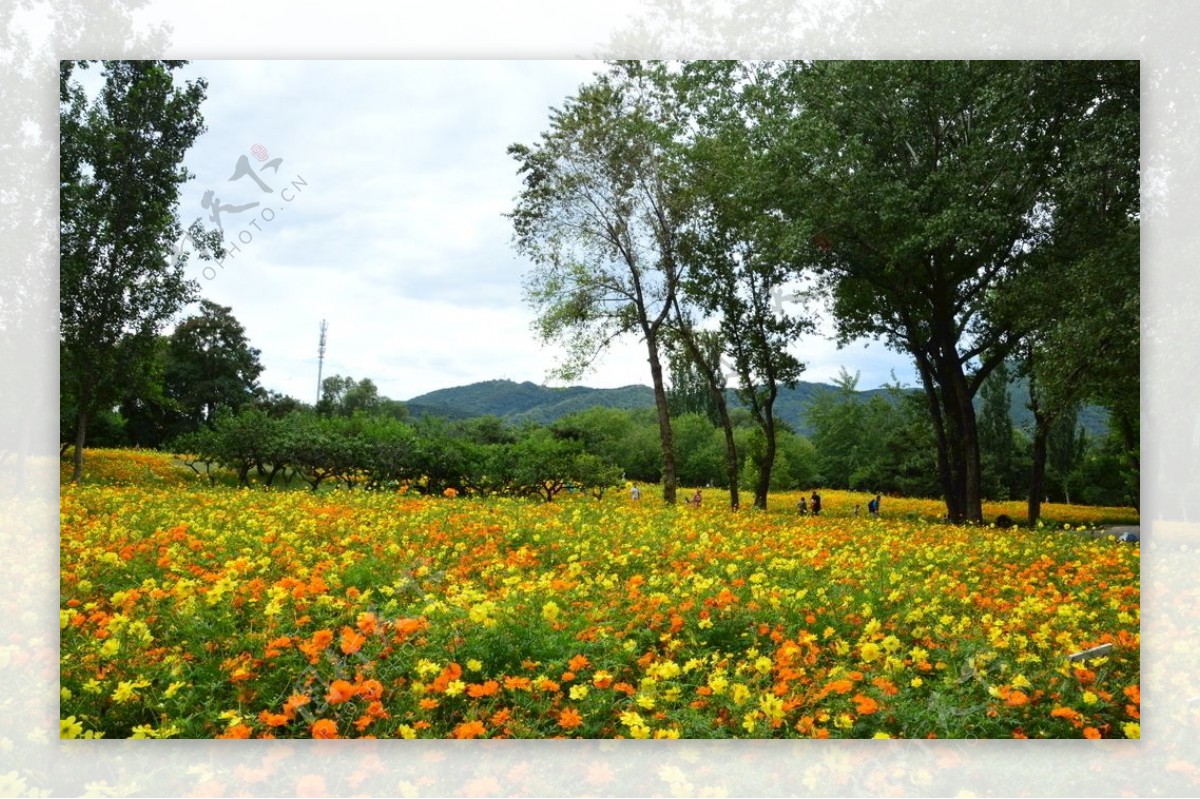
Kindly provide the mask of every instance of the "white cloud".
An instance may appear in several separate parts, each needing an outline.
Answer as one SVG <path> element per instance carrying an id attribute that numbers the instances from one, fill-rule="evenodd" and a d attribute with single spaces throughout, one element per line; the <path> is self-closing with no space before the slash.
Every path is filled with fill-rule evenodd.
<path id="1" fill-rule="evenodd" d="M 404 399 L 439 388 L 502 377 L 543 383 L 557 349 L 540 345 L 529 328 L 533 314 L 521 299 L 524 264 L 511 249 L 511 225 L 505 217 L 522 185 L 506 148 L 514 142 L 533 143 L 547 126 L 550 108 L 560 106 L 601 64 L 575 61 L 268 61 L 219 61 L 191 63 L 188 76 L 204 75 L 209 85 L 204 111 L 208 128 L 187 159 L 196 177 L 183 189 L 180 215 L 186 220 L 208 215 L 200 200 L 209 189 L 225 204 L 261 203 L 248 211 L 222 213 L 225 236 L 239 247 L 220 269 L 202 272 L 203 264 L 192 265 L 206 297 L 231 307 L 262 354 L 264 385 L 306 400 L 315 395 L 318 324 L 328 318 L 330 330 L 324 373 L 374 379 L 383 394 Z M 828 341 L 803 341 L 796 352 L 811 365 L 803 379 L 829 381 L 843 364 L 863 371 L 863 388 L 889 380 L 889 361 L 877 347 L 866 360 L 858 350 L 836 351 Z M 650 382 L 643 344 L 632 339 L 613 348 L 581 382 L 602 388 Z M 273 192 L 263 192 L 248 176 L 229 182 L 242 155 Z M 249 151 L 257 143 L 281 161 L 277 172 L 263 170 Z"/>

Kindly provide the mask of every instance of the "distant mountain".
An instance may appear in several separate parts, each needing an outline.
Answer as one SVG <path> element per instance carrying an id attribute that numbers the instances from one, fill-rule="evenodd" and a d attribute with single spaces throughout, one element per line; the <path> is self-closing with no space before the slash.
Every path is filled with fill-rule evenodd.
<path id="1" fill-rule="evenodd" d="M 438 390 L 409 399 L 406 404 L 413 415 L 429 414 L 455 419 L 492 415 L 514 423 L 526 421 L 546 424 L 568 415 L 594 407 L 608 407 L 622 409 L 652 408 L 654 404 L 652 388 L 636 385 L 612 389 L 601 389 L 579 386 L 557 388 L 542 386 L 527 381 L 519 383 L 508 380 L 494 380 Z M 799 381 L 794 389 L 782 388 L 776 402 L 777 417 L 803 435 L 811 432 L 804 415 L 808 406 L 817 396 L 838 390 L 834 385 Z M 1010 412 L 1017 428 L 1032 428 L 1032 415 L 1026 406 L 1029 391 L 1023 380 L 1012 385 Z M 1081 411 L 1079 421 L 1092 439 L 1104 435 L 1107 429 L 1107 413 L 1101 408 L 1089 405 Z M 887 389 L 871 389 L 859 393 L 865 400 L 874 395 L 891 396 Z M 728 393 L 731 408 L 742 406 L 731 389 Z M 980 399 L 976 397 L 976 409 L 980 408 Z"/>
<path id="2" fill-rule="evenodd" d="M 567 415 L 598 406 L 625 409 L 654 407 L 653 390 L 645 386 L 630 386 L 614 389 L 599 389 L 581 386 L 559 388 L 540 386 L 528 381 L 519 383 L 508 380 L 492 380 L 469 385 L 437 390 L 408 400 L 409 411 L 418 414 L 422 411 L 450 417 L 491 415 L 510 421 L 529 421 L 545 424 Z"/>

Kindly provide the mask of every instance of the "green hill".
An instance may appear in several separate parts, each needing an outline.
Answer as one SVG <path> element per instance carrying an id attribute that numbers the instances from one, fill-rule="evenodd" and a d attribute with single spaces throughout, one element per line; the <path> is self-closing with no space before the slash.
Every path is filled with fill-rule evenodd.
<path id="1" fill-rule="evenodd" d="M 648 408 L 654 405 L 652 388 L 634 385 L 611 389 L 600 389 L 583 386 L 547 387 L 528 382 L 517 383 L 509 380 L 494 380 L 437 390 L 406 401 L 413 415 L 431 414 L 455 419 L 491 415 L 515 423 L 526 421 L 545 424 L 571 414 L 597 406 L 624 409 Z M 803 435 L 810 431 L 804 415 L 807 407 L 818 395 L 838 390 L 834 385 L 800 381 L 793 389 L 782 388 L 776 403 L 776 416 Z M 1011 414 L 1016 428 L 1032 428 L 1032 415 L 1026 406 L 1028 391 L 1024 381 L 1016 381 L 1011 388 Z M 1080 412 L 1079 420 L 1091 438 L 1103 436 L 1107 429 L 1107 413 L 1101 408 L 1089 405 Z M 886 389 L 872 389 L 859 392 L 864 399 L 876 394 L 891 396 Z M 731 408 L 741 405 L 731 389 L 728 393 Z M 981 401 L 976 397 L 976 409 Z"/>

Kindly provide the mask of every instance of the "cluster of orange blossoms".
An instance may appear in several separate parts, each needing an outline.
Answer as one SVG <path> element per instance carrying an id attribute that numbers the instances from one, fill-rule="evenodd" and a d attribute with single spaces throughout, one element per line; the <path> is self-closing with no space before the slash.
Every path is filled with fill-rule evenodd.
<path id="1" fill-rule="evenodd" d="M 880 520 L 852 514 L 856 496 L 827 490 L 822 517 L 798 517 L 788 496 L 773 498 L 772 512 L 666 506 L 643 498 L 565 496 L 549 504 L 508 499 L 357 491 L 268 491 L 116 480 L 109 486 L 62 487 L 61 703 L 64 737 L 633 737 L 1139 737 L 1139 549 L 1109 538 L 1059 531 L 955 527 L 930 520 L 914 499 L 886 501 Z M 1074 663 L 1068 654 L 1111 643 L 1105 655 Z M 1057 506 L 1052 518 L 1074 520 L 1070 506 Z"/>

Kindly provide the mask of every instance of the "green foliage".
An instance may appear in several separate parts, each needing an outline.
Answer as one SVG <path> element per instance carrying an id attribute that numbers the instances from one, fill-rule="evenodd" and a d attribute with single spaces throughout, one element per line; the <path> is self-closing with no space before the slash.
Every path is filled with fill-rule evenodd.
<path id="1" fill-rule="evenodd" d="M 1007 366 L 1001 363 L 984 382 L 981 389 L 982 411 L 979 416 L 979 441 L 983 471 L 981 489 L 984 497 L 996 500 L 1004 500 L 1017 496 L 1019 490 L 1014 469 L 1016 455 L 1013 423 L 1010 415 L 1009 372 Z"/>

